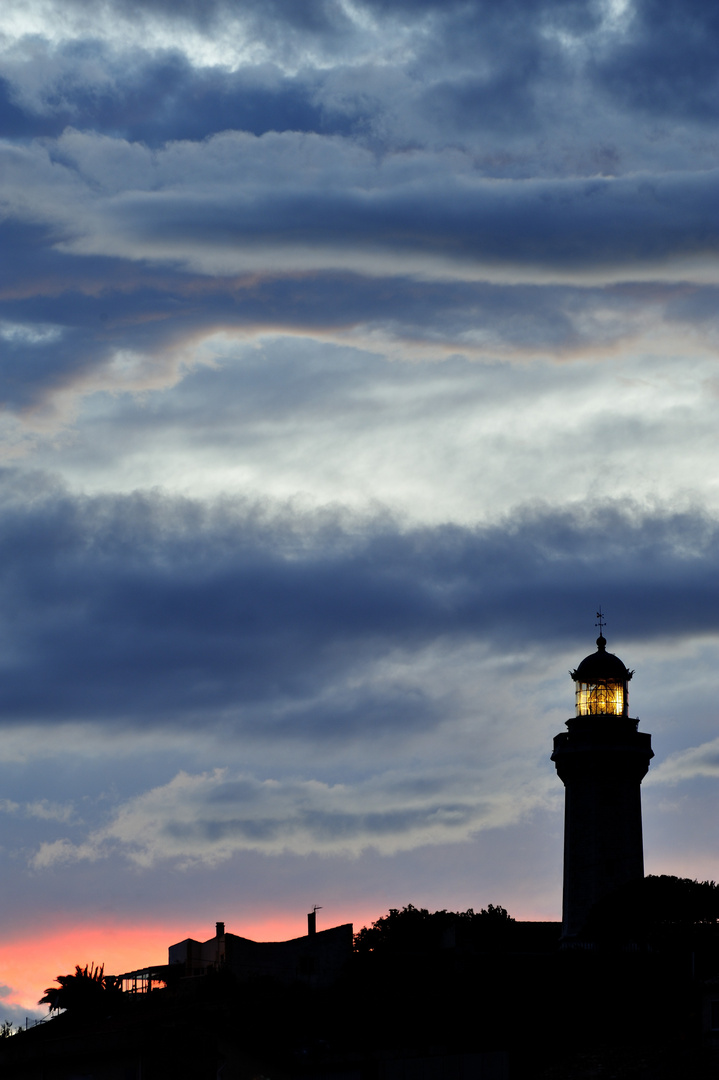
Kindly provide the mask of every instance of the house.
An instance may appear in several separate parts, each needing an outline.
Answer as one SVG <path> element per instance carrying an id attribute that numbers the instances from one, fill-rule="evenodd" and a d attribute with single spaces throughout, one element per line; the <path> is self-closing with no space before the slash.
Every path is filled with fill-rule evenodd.
<path id="1" fill-rule="evenodd" d="M 308 917 L 308 933 L 304 936 L 281 942 L 258 942 L 227 932 L 223 922 L 216 922 L 215 936 L 203 942 L 189 938 L 169 947 L 169 966 L 173 971 L 182 964 L 185 977 L 205 976 L 210 970 L 227 969 L 241 981 L 256 977 L 270 977 L 286 984 L 299 981 L 314 987 L 326 987 L 335 982 L 352 954 L 353 948 L 353 924 L 346 924 L 316 932 L 313 911 Z"/>

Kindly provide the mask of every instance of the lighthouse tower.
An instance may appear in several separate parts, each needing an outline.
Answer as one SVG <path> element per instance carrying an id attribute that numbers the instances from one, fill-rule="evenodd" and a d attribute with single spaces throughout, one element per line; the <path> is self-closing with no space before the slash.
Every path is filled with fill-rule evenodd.
<path id="1" fill-rule="evenodd" d="M 644 876 L 640 785 L 653 754 L 650 735 L 637 731 L 638 721 L 628 715 L 628 684 L 633 674 L 616 655 L 606 651 L 606 640 L 602 634 L 603 618 L 600 611 L 597 651 L 585 658 L 571 674 L 576 686 L 576 715 L 566 722 L 567 732 L 555 736 L 552 758 L 565 788 L 565 817 L 562 939 L 567 945 L 578 938 L 593 905 L 619 886 Z"/>

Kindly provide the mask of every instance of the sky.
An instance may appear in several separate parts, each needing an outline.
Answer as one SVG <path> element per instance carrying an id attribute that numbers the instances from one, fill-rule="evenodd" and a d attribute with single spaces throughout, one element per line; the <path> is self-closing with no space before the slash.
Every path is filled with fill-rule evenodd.
<path id="1" fill-rule="evenodd" d="M 211 937 L 218 919 L 232 932 L 267 941 L 301 935 L 316 903 L 319 928 L 352 921 L 357 929 L 404 903 L 459 911 L 499 903 L 518 919 L 560 919 L 563 791 L 548 755 L 574 705 L 570 670 L 594 649 L 596 610 L 605 611 L 608 646 L 634 671 L 629 710 L 652 735 L 655 757 L 643 787 L 646 872 L 719 878 L 719 447 L 716 434 L 719 391 L 719 9 L 700 0 L 3 0 L 0 36 L 0 1019 L 44 1015 L 36 1001 L 57 975 L 94 960 L 113 973 L 165 961 L 170 943 Z"/>

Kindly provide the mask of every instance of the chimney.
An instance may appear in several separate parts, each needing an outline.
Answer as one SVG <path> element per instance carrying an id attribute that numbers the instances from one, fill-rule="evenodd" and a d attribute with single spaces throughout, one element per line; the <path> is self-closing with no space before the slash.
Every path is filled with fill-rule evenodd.
<path id="1" fill-rule="evenodd" d="M 223 937 L 225 933 L 225 926 L 224 922 L 219 922 L 219 920 L 216 924 L 216 937 L 219 938 Z"/>
<path id="2" fill-rule="evenodd" d="M 316 934 L 316 909 L 307 914 L 308 926 L 308 935 L 310 936 Z"/>

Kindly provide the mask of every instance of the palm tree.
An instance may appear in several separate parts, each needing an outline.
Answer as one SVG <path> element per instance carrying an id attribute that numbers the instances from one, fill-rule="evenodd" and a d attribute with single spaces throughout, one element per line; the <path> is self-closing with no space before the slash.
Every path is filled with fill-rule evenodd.
<path id="1" fill-rule="evenodd" d="M 39 1003 L 49 1005 L 50 1010 L 92 1011 L 106 1003 L 108 995 L 114 993 L 104 975 L 104 965 L 97 967 L 92 963 L 82 968 L 77 964 L 74 974 L 61 975 L 55 979 L 59 986 L 47 988 Z"/>

